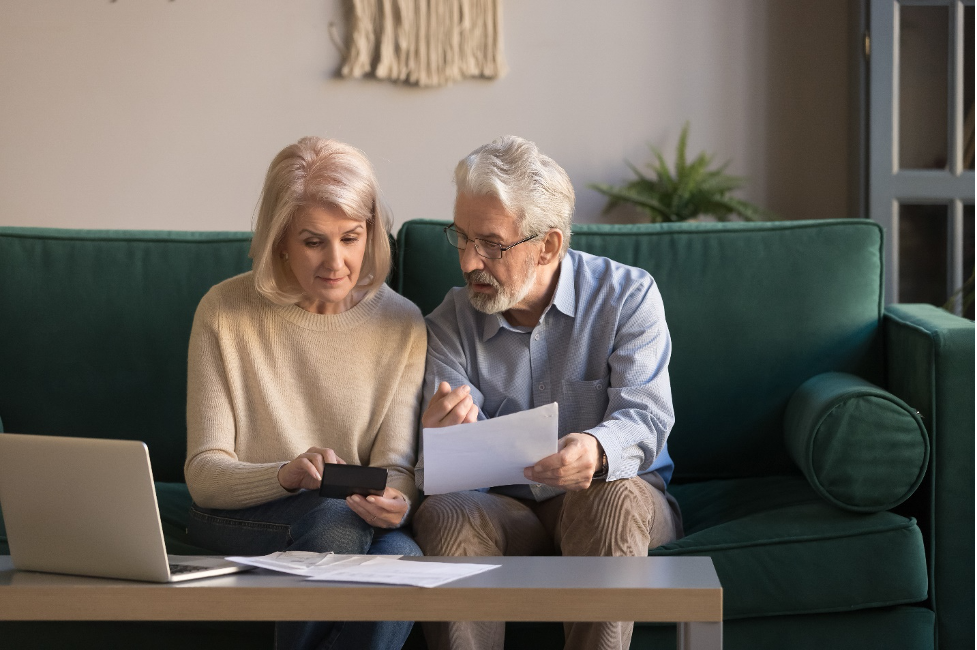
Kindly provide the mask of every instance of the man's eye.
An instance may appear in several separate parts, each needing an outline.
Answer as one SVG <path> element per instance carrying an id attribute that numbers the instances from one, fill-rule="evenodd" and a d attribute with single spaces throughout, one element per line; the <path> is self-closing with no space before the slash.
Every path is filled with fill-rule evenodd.
<path id="1" fill-rule="evenodd" d="M 498 243 L 484 240 L 480 240 L 480 242 L 486 249 L 491 250 L 496 250 L 500 249 L 502 245 Z"/>

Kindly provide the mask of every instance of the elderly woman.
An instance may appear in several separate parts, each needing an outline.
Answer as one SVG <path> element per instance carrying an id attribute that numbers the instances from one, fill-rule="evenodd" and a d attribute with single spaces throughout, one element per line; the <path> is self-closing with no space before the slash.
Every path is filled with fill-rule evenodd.
<path id="1" fill-rule="evenodd" d="M 421 555 L 414 541 L 401 529 L 418 497 L 413 478 L 415 435 L 426 350 L 426 330 L 418 308 L 383 284 L 390 268 L 389 217 L 380 200 L 374 170 L 362 152 L 344 143 L 316 138 L 304 138 L 278 153 L 267 172 L 250 252 L 254 270 L 215 285 L 201 300 L 194 318 L 189 347 L 186 480 L 193 499 L 189 529 L 192 542 L 224 554 L 258 555 L 285 550 L 363 554 Z M 277 626 L 278 648 L 400 648 L 410 631 L 411 622 L 281 623 Z M 389 481 L 383 495 L 330 500 L 317 495 L 325 463 L 340 463 L 387 468 Z"/>

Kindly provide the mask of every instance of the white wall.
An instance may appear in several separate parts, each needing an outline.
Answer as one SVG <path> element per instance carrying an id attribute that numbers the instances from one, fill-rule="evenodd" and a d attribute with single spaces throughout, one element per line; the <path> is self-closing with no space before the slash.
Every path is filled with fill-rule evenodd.
<path id="1" fill-rule="evenodd" d="M 381 185 L 398 223 L 411 218 L 449 218 L 453 197 L 450 173 L 459 157 L 503 132 L 532 139 L 567 169 L 578 192 L 577 221 L 628 220 L 628 214 L 601 216 L 602 197 L 585 186 L 590 182 L 619 182 L 629 176 L 622 160 L 645 162 L 649 142 L 671 153 L 684 120 L 691 121 L 690 152 L 709 150 L 718 161 L 733 160 L 730 171 L 750 178 L 745 196 L 789 218 L 845 217 L 854 174 L 848 171 L 848 0 L 504 0 L 505 48 L 511 72 L 500 81 L 467 81 L 442 89 L 419 89 L 370 80 L 350 81 L 335 77 L 342 58 L 327 34 L 330 21 L 343 25 L 343 2 L 338 0 L 3 0 L 0 4 L 0 225 L 94 228 L 248 230 L 265 169 L 277 150 L 307 133 L 338 138 L 362 148 L 376 165 Z"/>

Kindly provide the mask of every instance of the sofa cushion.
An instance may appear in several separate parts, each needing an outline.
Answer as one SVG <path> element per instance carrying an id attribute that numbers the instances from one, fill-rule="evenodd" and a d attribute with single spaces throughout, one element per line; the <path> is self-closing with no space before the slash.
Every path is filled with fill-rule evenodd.
<path id="1" fill-rule="evenodd" d="M 823 220 L 794 222 L 615 225 L 574 224 L 571 247 L 645 269 L 656 279 L 663 299 L 673 346 L 669 368 L 676 421 L 668 446 L 679 481 L 798 473 L 783 444 L 783 418 L 790 395 L 807 379 L 823 372 L 842 370 L 878 383 L 882 381 L 879 329 L 882 310 L 882 230 L 868 220 Z M 398 234 L 398 290 L 427 313 L 440 304 L 448 288 L 463 284 L 456 251 L 446 242 L 442 229 L 447 222 L 418 220 L 405 223 Z"/>
<path id="2" fill-rule="evenodd" d="M 681 504 L 687 536 L 651 551 L 650 555 L 706 555 L 712 557 L 724 591 L 724 617 L 729 618 L 844 611 L 916 602 L 926 598 L 927 581 L 921 536 L 914 520 L 890 513 L 860 514 L 842 511 L 824 502 L 801 477 L 774 477 L 768 478 L 721 480 L 673 486 L 669 489 Z M 191 499 L 184 483 L 156 483 L 156 488 L 168 552 L 185 554 L 210 553 L 191 545 L 185 533 Z"/>
<path id="3" fill-rule="evenodd" d="M 927 598 L 927 574 L 922 537 L 915 520 L 888 512 L 862 514 L 843 511 L 823 501 L 802 477 L 768 477 L 764 478 L 720 480 L 671 486 L 670 490 L 681 504 L 686 530 L 686 537 L 651 551 L 651 555 L 706 555 L 712 557 L 724 591 L 724 617 L 730 618 L 846 611 L 918 602 Z"/>
<path id="4" fill-rule="evenodd" d="M 199 298 L 214 284 L 250 268 L 248 233 L 66 230 L 0 227 L 0 303 L 5 311 L 0 321 L 0 340 L 17 342 L 0 346 L 0 411 L 6 431 L 33 434 L 138 439 L 148 443 L 155 480 L 182 481 L 186 447 L 185 411 L 188 337 Z"/>
<path id="5" fill-rule="evenodd" d="M 825 373 L 808 379 L 792 396 L 785 415 L 785 443 L 788 451 L 817 493 L 836 506 L 856 512 L 875 512 L 892 509 L 910 496 L 922 482 L 929 456 L 929 445 L 927 433 L 917 412 L 892 394 L 860 378 L 844 373 Z"/>
<path id="6" fill-rule="evenodd" d="M 192 499 L 185 483 L 173 483 L 155 482 L 155 489 L 167 553 L 172 554 L 186 555 L 213 554 L 214 551 L 196 546 L 190 543 L 187 531 L 190 507 Z"/>

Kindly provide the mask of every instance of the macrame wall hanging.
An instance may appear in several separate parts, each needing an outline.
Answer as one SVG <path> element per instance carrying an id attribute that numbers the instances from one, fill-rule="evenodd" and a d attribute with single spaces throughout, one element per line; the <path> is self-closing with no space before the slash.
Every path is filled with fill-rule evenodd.
<path id="1" fill-rule="evenodd" d="M 424 87 L 443 86 L 467 77 L 499 78 L 505 74 L 506 66 L 503 55 L 501 0 L 351 0 L 349 44 L 341 74 L 347 78 L 360 78 L 369 73 L 380 79 L 408 83 Z"/>

